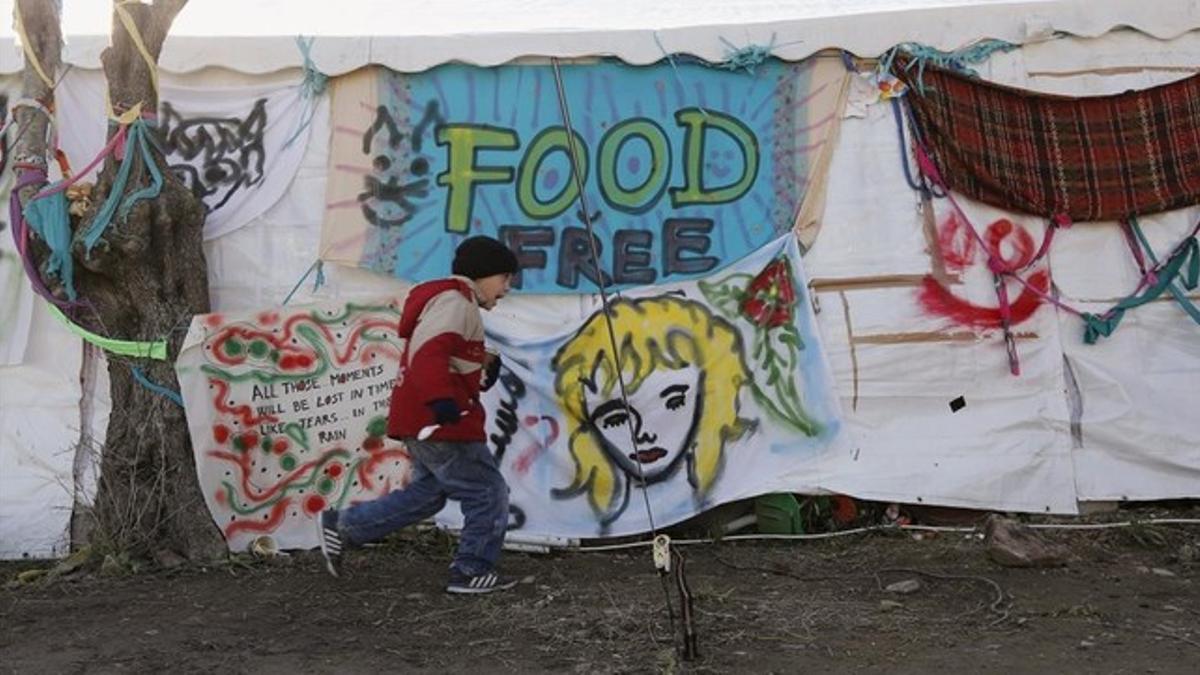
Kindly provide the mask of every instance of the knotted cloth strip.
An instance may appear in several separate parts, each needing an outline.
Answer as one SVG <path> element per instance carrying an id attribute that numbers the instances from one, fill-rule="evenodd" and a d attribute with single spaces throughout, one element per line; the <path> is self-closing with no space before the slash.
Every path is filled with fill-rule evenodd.
<path id="1" fill-rule="evenodd" d="M 1157 87 L 1115 95 L 1077 98 L 1037 93 L 991 83 L 933 66 L 925 67 L 919 89 L 916 70 L 908 68 L 906 57 L 897 57 L 891 71 L 911 87 L 908 100 L 920 138 L 949 187 L 972 198 L 1005 209 L 1049 217 L 1064 214 L 1077 222 L 1113 220 L 1171 210 L 1200 203 L 1200 75 Z"/>

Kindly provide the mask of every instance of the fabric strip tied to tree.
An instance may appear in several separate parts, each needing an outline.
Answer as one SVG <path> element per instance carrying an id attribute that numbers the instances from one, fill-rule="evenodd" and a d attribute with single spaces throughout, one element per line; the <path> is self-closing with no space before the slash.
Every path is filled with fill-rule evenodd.
<path id="1" fill-rule="evenodd" d="M 163 184 L 163 176 L 150 151 L 152 140 L 147 121 L 140 118 L 134 120 L 128 127 L 123 157 L 117 175 L 107 198 L 83 234 L 83 241 L 86 249 L 89 253 L 103 235 L 115 215 L 120 219 L 125 219 L 137 202 L 155 198 L 159 193 Z M 136 156 L 139 156 L 150 176 L 151 184 L 126 195 L 124 194 Z"/>

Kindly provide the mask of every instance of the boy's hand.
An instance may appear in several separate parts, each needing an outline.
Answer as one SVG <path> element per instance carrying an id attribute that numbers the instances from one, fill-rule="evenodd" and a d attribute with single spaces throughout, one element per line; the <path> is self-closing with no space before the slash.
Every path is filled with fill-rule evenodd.
<path id="1" fill-rule="evenodd" d="M 502 360 L 499 354 L 488 352 L 485 356 L 483 365 L 484 371 L 484 376 L 481 387 L 484 392 L 488 390 L 497 382 L 502 364 Z"/>
<path id="2" fill-rule="evenodd" d="M 442 425 L 448 425 L 457 422 L 461 417 L 461 412 L 456 402 L 452 399 L 447 398 L 434 400 L 427 403 L 434 414 L 435 423 Z"/>

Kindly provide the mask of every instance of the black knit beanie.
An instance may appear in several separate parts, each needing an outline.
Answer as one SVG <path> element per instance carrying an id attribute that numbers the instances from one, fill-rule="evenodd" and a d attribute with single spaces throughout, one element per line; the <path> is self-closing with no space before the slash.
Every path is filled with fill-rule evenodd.
<path id="1" fill-rule="evenodd" d="M 457 248 L 452 265 L 452 273 L 475 280 L 498 274 L 508 273 L 515 274 L 518 270 L 518 261 L 514 253 L 507 247 L 496 239 L 486 236 L 473 236 L 462 241 Z"/>

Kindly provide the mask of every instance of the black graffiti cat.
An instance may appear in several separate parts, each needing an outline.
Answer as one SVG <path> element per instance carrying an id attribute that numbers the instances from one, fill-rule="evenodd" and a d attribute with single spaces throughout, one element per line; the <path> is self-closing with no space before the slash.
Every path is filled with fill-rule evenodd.
<path id="1" fill-rule="evenodd" d="M 267 123 L 266 98 L 259 98 L 245 118 L 231 117 L 204 117 L 184 118 L 167 100 L 162 103 L 158 140 L 168 158 L 170 170 L 203 202 L 208 213 L 218 210 L 239 190 L 259 184 L 263 180 L 266 155 L 264 136 Z"/>
<path id="2" fill-rule="evenodd" d="M 406 156 L 401 146 L 404 136 L 387 106 L 379 106 L 373 123 L 362 136 L 362 154 L 370 156 L 373 152 L 372 173 L 364 177 L 364 190 L 357 197 L 366 220 L 373 225 L 383 228 L 397 227 L 409 221 L 419 211 L 415 200 L 429 195 L 429 160 L 421 154 L 426 132 L 445 122 L 436 100 L 426 104 L 421 120 L 413 127 L 410 145 L 411 157 Z M 376 145 L 376 137 L 386 131 L 386 145 Z M 397 160 L 407 160 L 407 167 Z"/>

